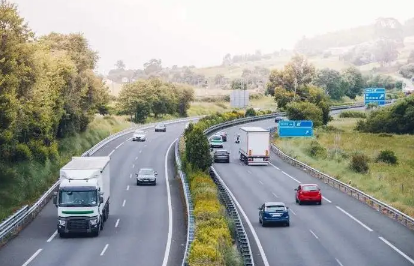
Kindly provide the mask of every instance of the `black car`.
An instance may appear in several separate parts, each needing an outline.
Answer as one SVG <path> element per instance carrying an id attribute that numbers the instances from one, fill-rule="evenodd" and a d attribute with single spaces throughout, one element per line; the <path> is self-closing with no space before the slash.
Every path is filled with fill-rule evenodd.
<path id="1" fill-rule="evenodd" d="M 223 142 L 226 142 L 227 140 L 227 133 L 223 131 L 219 132 L 216 134 L 219 135 L 222 137 Z"/>
<path id="2" fill-rule="evenodd" d="M 230 161 L 230 153 L 226 150 L 216 150 L 214 153 L 213 158 L 215 163 L 218 162 L 224 162 L 229 163 Z"/>
<path id="3" fill-rule="evenodd" d="M 283 117 L 276 117 L 275 119 L 275 123 L 279 123 L 280 121 L 284 120 Z"/>

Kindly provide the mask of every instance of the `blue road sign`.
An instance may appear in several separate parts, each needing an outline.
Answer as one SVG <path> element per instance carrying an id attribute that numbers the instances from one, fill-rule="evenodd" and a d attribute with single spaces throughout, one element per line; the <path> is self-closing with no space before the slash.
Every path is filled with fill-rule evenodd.
<path id="1" fill-rule="evenodd" d="M 370 103 L 376 103 L 379 105 L 385 105 L 386 101 L 386 92 L 384 88 L 367 88 L 366 90 L 365 88 L 364 104 L 366 105 Z"/>
<path id="2" fill-rule="evenodd" d="M 313 137 L 313 122 L 308 120 L 281 120 L 283 121 L 279 121 L 278 130 L 279 137 Z"/>

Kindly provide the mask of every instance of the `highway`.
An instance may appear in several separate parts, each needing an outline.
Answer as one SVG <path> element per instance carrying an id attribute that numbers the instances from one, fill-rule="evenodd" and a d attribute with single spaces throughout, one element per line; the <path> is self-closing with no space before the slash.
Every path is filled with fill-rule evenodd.
<path id="1" fill-rule="evenodd" d="M 271 155 L 271 166 L 246 166 L 239 161 L 238 151 L 239 145 L 234 143 L 234 137 L 239 127 L 248 125 L 253 126 L 271 127 L 276 125 L 273 119 L 235 126 L 224 130 L 228 133 L 228 141 L 224 148 L 230 151 L 231 160 L 230 164 L 222 163 L 214 163 L 215 168 L 234 196 L 250 240 L 256 266 L 282 265 L 287 266 L 356 266 L 403 266 L 414 265 L 414 233 L 402 225 L 380 214 L 373 209 L 284 162 L 273 153 Z M 284 201 L 290 209 L 290 227 L 279 226 L 263 228 L 259 223 L 258 214 L 258 207 L 266 201 Z M 294 190 L 300 183 L 315 183 L 320 186 L 324 197 L 322 205 L 296 205 Z"/>
<path id="2" fill-rule="evenodd" d="M 57 265 L 61 266 L 86 265 L 112 266 L 117 265 L 136 265 L 155 266 L 180 265 L 183 257 L 186 240 L 186 232 L 184 212 L 185 206 L 181 196 L 180 180 L 175 178 L 174 151 L 173 141 L 184 131 L 184 123 L 167 125 L 167 133 L 159 132 L 155 133 L 153 128 L 147 129 L 147 142 L 134 142 L 130 140 L 132 134 L 121 137 L 109 143 L 92 156 L 111 156 L 111 184 L 110 215 L 101 234 L 97 237 L 90 237 L 80 236 L 62 239 L 56 234 L 57 218 L 57 210 L 51 200 L 32 223 L 28 226 L 14 239 L 0 249 L 0 266 L 36 266 Z M 157 186 L 136 186 L 135 174 L 142 167 L 153 167 L 158 173 Z"/>

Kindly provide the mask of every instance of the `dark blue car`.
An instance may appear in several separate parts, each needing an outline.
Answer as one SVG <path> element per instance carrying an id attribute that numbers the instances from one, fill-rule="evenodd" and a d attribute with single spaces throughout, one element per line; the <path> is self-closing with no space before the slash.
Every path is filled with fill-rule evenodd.
<path id="1" fill-rule="evenodd" d="M 272 223 L 277 224 L 283 224 L 287 226 L 291 225 L 290 224 L 290 218 L 288 210 L 288 207 L 282 202 L 266 202 L 260 207 L 259 208 L 259 221 L 262 225 L 263 227 L 268 224 Z"/>

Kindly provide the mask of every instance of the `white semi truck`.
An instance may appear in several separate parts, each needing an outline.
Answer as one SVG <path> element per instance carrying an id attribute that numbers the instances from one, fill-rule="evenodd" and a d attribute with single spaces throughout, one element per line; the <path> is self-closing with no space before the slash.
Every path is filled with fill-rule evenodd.
<path id="1" fill-rule="evenodd" d="M 240 160 L 244 162 L 247 165 L 268 165 L 270 156 L 270 131 L 266 129 L 259 127 L 241 127 L 240 130 L 240 149 L 239 147 Z"/>
<path id="2" fill-rule="evenodd" d="M 108 219 L 109 213 L 110 191 L 110 156 L 103 157 L 73 157 L 72 160 L 60 169 L 60 184 L 58 190 L 54 195 L 53 202 L 56 206 L 58 211 L 58 223 L 57 227 L 60 238 L 72 233 L 86 233 L 98 236 L 104 226 L 104 222 Z"/>

